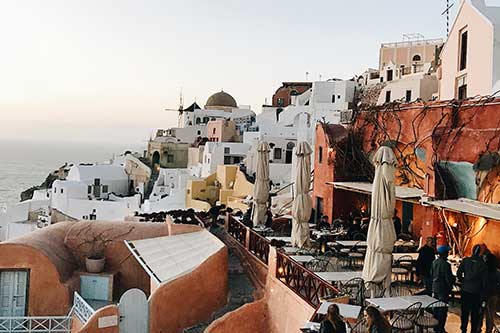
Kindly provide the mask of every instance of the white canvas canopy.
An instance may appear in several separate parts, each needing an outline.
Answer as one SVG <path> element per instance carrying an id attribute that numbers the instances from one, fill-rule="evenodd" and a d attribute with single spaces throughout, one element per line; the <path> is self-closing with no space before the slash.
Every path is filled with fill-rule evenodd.
<path id="1" fill-rule="evenodd" d="M 310 157 L 312 150 L 307 142 L 300 142 L 296 150 L 297 160 L 297 169 L 295 185 L 295 196 L 292 208 L 292 214 L 293 218 L 292 223 L 292 231 L 291 238 L 292 246 L 302 247 L 305 245 L 310 246 L 309 231 L 309 227 L 308 223 L 310 218 L 312 207 L 311 197 L 309 196 L 311 172 Z"/>
<path id="2" fill-rule="evenodd" d="M 252 212 L 253 216 L 253 225 L 256 226 L 264 224 L 265 222 L 267 210 L 267 204 L 269 197 L 270 186 L 269 175 L 269 145 L 265 142 L 260 142 L 257 151 L 258 153 L 256 173 L 256 177 L 253 196 L 253 208 Z"/>
<path id="3" fill-rule="evenodd" d="M 378 149 L 375 155 L 373 163 L 375 164 L 375 175 L 373 184 L 371 204 L 371 220 L 369 226 L 367 238 L 367 249 L 362 276 L 364 280 L 376 283 L 382 283 L 386 290 L 389 290 L 391 279 L 391 275 L 392 253 L 394 244 L 396 240 L 396 235 L 392 219 L 395 207 L 395 188 L 394 181 L 397 162 L 393 152 L 389 147 L 383 146 Z"/>

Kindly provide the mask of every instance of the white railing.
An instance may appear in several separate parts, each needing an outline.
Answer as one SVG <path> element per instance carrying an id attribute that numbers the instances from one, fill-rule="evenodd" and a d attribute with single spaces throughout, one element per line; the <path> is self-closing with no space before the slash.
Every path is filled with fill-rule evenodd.
<path id="1" fill-rule="evenodd" d="M 95 311 L 79 294 L 75 290 L 74 294 L 74 298 L 72 310 L 71 309 L 70 315 L 74 313 L 82 323 L 83 324 L 85 324 L 95 312 Z"/>
<path id="2" fill-rule="evenodd" d="M 71 333 L 71 317 L 61 316 L 59 317 L 0 317 L 0 333 L 8 332 L 31 333 Z"/>

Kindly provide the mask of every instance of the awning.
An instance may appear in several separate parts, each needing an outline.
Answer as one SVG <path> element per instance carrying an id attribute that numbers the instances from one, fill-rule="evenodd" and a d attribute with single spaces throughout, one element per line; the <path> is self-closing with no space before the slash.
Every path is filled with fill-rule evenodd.
<path id="1" fill-rule="evenodd" d="M 167 282 L 189 273 L 199 266 L 206 260 L 225 246 L 221 241 L 206 230 L 202 231 L 176 235 L 125 242 L 130 251 L 147 272 L 153 278 L 159 283 Z"/>
<path id="2" fill-rule="evenodd" d="M 500 220 L 500 204 L 491 204 L 469 199 L 463 198 L 455 200 L 443 200 L 429 201 L 428 203 L 430 205 L 448 210 L 486 218 L 487 219 Z"/>
<path id="3" fill-rule="evenodd" d="M 336 188 L 350 191 L 368 194 L 372 194 L 372 183 L 364 182 L 327 182 L 327 184 L 332 185 Z M 424 193 L 424 191 L 420 189 L 404 187 L 400 186 L 396 186 L 396 197 L 399 199 L 408 199 L 415 198 L 419 199 Z"/>

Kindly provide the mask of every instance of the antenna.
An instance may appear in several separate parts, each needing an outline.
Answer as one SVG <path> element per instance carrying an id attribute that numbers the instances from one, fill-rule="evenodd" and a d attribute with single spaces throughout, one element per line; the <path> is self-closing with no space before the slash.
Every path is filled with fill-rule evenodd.
<path id="1" fill-rule="evenodd" d="M 319 81 L 323 80 L 322 79 L 322 75 L 320 73 L 319 75 Z"/>
<path id="2" fill-rule="evenodd" d="M 179 111 L 183 110 L 183 91 L 181 86 L 180 88 L 179 104 Z"/>
<path id="3" fill-rule="evenodd" d="M 442 12 L 441 15 L 445 15 L 446 13 L 446 34 L 447 38 L 449 36 L 450 24 L 450 10 L 454 5 L 454 3 L 453 2 L 450 6 L 450 0 L 446 0 L 446 7 L 445 11 Z"/>
<path id="4" fill-rule="evenodd" d="M 308 77 L 310 73 L 307 71 L 305 73 L 306 79 L 306 83 L 308 81 Z"/>

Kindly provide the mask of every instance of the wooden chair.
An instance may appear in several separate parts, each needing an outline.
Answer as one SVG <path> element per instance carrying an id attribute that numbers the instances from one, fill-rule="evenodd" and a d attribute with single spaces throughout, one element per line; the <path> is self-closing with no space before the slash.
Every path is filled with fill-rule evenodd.
<path id="1" fill-rule="evenodd" d="M 429 332 L 430 328 L 434 329 L 438 324 L 438 320 L 434 316 L 434 311 L 437 309 L 441 309 L 447 307 L 448 305 L 447 303 L 438 300 L 430 304 L 422 311 L 421 315 L 417 318 L 416 323 L 417 331 L 420 333 L 425 332 Z"/>

